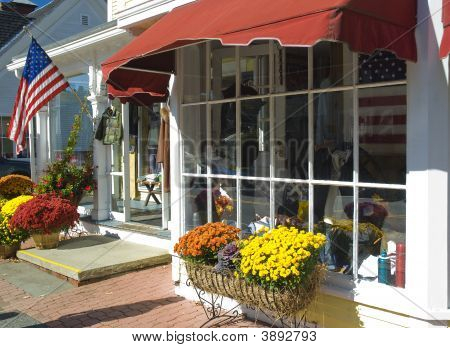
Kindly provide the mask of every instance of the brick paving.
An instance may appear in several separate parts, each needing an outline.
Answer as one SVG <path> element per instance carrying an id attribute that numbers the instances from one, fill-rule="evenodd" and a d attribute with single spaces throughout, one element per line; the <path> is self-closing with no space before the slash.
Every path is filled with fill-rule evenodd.
<path id="1" fill-rule="evenodd" d="M 175 295 L 171 277 L 171 265 L 165 265 L 126 274 L 83 286 L 74 288 L 40 297 L 33 297 L 21 289 L 0 278 L 0 312 L 19 312 L 24 313 L 49 327 L 119 327 L 154 328 L 159 327 L 178 328 L 187 327 L 191 328 L 200 327 L 206 318 L 202 308 L 197 304 Z M 226 327 L 261 327 L 261 324 L 248 320 L 240 319 Z"/>

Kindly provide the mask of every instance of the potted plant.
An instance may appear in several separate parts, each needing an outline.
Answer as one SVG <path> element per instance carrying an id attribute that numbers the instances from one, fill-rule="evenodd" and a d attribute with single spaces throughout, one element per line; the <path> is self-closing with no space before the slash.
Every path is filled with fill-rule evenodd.
<path id="1" fill-rule="evenodd" d="M 43 194 L 35 197 L 18 208 L 10 221 L 10 226 L 13 231 L 23 231 L 31 235 L 38 249 L 47 249 L 56 248 L 59 243 L 59 236 L 61 231 L 66 231 L 70 228 L 74 227 L 79 218 L 77 207 L 67 200 L 59 197 L 54 194 Z"/>
<path id="2" fill-rule="evenodd" d="M 188 275 L 192 283 L 201 290 L 235 299 L 240 303 L 251 307 L 270 311 L 278 318 L 289 317 L 306 308 L 314 299 L 324 274 L 324 268 L 319 262 L 319 255 L 327 239 L 323 234 L 301 231 L 294 227 L 280 226 L 274 229 L 263 228 L 248 239 L 238 240 L 239 229 L 222 224 L 216 223 L 198 227 L 181 238 L 179 243 L 175 245 L 175 250 L 185 262 Z"/>
<path id="3" fill-rule="evenodd" d="M 0 211 L 0 259 L 14 257 L 17 251 L 20 247 L 20 243 L 26 240 L 30 236 L 25 231 L 21 231 L 13 232 L 10 227 L 10 220 L 19 206 L 32 199 L 34 197 L 30 196 L 23 195 L 8 201 L 4 199 L 0 199 L 1 210 Z"/>
<path id="4" fill-rule="evenodd" d="M 96 182 L 94 178 L 94 169 L 91 150 L 89 151 L 83 164 L 79 165 L 75 159 L 74 151 L 79 135 L 81 124 L 81 115 L 76 115 L 74 121 L 69 137 L 68 142 L 61 159 L 56 160 L 49 165 L 44 176 L 39 181 L 35 188 L 36 194 L 53 193 L 72 202 L 76 206 L 78 206 L 84 194 L 93 192 L 96 188 Z"/>
<path id="5" fill-rule="evenodd" d="M 30 178 L 26 176 L 13 174 L 11 175 L 7 175 L 0 178 L 0 196 L 6 199 L 11 199 L 21 195 L 28 195 L 32 193 L 33 184 Z"/>

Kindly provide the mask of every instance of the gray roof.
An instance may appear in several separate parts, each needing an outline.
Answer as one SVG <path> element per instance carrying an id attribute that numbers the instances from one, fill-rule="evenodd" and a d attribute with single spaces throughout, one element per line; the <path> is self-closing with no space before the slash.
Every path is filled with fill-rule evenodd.
<path id="1" fill-rule="evenodd" d="M 30 18 L 24 17 L 24 16 L 11 11 L 0 10 L 0 47 L 1 47 L 14 37 L 16 34 L 22 30 L 23 26 L 27 25 L 30 21 Z"/>
<path id="2" fill-rule="evenodd" d="M 12 2 L 18 3 L 26 5 L 30 5 L 38 7 L 37 6 L 37 5 L 31 1 L 27 0 L 13 0 Z"/>

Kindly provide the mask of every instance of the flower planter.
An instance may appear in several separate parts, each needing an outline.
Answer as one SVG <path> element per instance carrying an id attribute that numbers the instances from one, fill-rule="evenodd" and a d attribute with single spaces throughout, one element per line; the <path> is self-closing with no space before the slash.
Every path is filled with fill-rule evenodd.
<path id="1" fill-rule="evenodd" d="M 59 244 L 60 231 L 56 232 L 55 232 L 48 234 L 32 234 L 32 237 L 35 243 L 37 249 L 51 249 L 56 248 Z"/>
<path id="2" fill-rule="evenodd" d="M 0 245 L 0 259 L 6 259 L 17 256 L 16 255 L 16 254 L 20 247 L 20 244 L 18 243 L 14 243 L 16 244 L 8 245 Z"/>
<path id="3" fill-rule="evenodd" d="M 266 289 L 258 285 L 249 283 L 245 280 L 241 278 L 236 278 L 232 273 L 218 273 L 213 271 L 213 267 L 186 262 L 186 267 L 187 273 L 193 285 L 197 288 L 207 292 L 220 295 L 234 299 L 238 302 L 252 308 L 270 311 L 280 318 L 293 316 L 302 310 L 306 310 L 316 296 L 321 282 L 324 276 L 324 267 L 319 264 L 306 282 L 302 285 L 294 289 L 278 290 L 274 290 Z"/>

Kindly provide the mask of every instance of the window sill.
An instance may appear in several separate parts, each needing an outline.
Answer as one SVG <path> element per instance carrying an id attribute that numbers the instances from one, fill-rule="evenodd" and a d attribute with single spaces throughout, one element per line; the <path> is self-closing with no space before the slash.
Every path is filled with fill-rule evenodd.
<path id="1" fill-rule="evenodd" d="M 403 315 L 409 316 L 425 320 L 450 320 L 450 309 L 446 309 L 439 311 L 427 309 L 426 307 L 415 303 L 415 301 L 405 289 L 381 284 L 377 282 L 364 280 L 354 281 L 351 277 L 339 274 L 329 272 L 325 281 L 321 288 L 321 293 L 368 306 L 397 313 Z"/>

